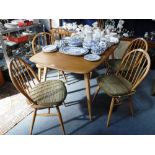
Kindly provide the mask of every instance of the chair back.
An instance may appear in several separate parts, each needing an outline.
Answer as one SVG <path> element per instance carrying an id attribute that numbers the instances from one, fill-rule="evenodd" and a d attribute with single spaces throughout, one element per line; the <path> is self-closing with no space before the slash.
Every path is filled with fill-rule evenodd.
<path id="1" fill-rule="evenodd" d="M 12 82 L 17 90 L 21 93 L 32 103 L 34 103 L 30 96 L 29 95 L 30 91 L 33 87 L 39 83 L 39 79 L 38 78 L 32 69 L 29 64 L 28 64 L 20 58 L 18 57 L 16 57 L 12 59 L 9 66 L 9 74 L 12 81 Z"/>
<path id="2" fill-rule="evenodd" d="M 44 46 L 48 45 L 53 44 L 53 37 L 50 33 L 46 32 L 41 32 L 37 34 L 36 34 L 33 39 L 32 42 L 32 48 L 33 54 L 35 54 L 41 51 L 43 46 Z"/>
<path id="3" fill-rule="evenodd" d="M 128 47 L 125 52 L 123 56 L 123 57 L 129 52 L 135 49 L 142 49 L 147 52 L 148 50 L 148 45 L 147 41 L 143 38 L 137 38 L 133 40 Z"/>
<path id="4" fill-rule="evenodd" d="M 150 67 L 150 58 L 147 52 L 142 49 L 136 49 L 127 53 L 123 58 L 119 69 L 116 73 L 117 76 L 120 76 L 124 78 L 130 82 L 132 86 L 132 88 L 130 89 L 134 90 L 142 81 L 145 77 L 149 71 Z"/>
<path id="5" fill-rule="evenodd" d="M 52 30 L 51 28 L 51 33 L 53 37 L 54 40 L 53 41 L 62 39 L 64 37 L 71 36 L 72 32 L 69 31 L 65 29 L 59 28 L 53 28 Z"/>
<path id="6" fill-rule="evenodd" d="M 104 27 L 104 20 L 103 19 L 99 19 L 97 20 L 98 24 L 98 26 L 102 31 Z"/>

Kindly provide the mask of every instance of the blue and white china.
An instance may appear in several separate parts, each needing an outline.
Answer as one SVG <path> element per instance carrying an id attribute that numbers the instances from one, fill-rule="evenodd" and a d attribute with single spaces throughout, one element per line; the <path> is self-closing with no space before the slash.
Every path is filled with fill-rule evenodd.
<path id="1" fill-rule="evenodd" d="M 93 37 L 94 40 L 102 38 L 101 37 L 101 30 L 98 28 L 94 30 Z"/>
<path id="2" fill-rule="evenodd" d="M 110 37 L 110 42 L 116 44 L 119 42 L 119 39 L 115 37 Z"/>
<path id="3" fill-rule="evenodd" d="M 68 40 L 68 46 L 79 47 L 77 46 L 82 46 L 82 40 L 80 39 L 74 38 L 70 38 L 72 39 Z"/>
<path id="4" fill-rule="evenodd" d="M 55 42 L 55 46 L 56 44 L 57 48 L 60 48 L 66 46 L 68 42 L 67 43 L 67 38 L 66 40 L 62 39 L 63 40 L 56 40 Z"/>
<path id="5" fill-rule="evenodd" d="M 98 22 L 95 22 L 92 24 L 93 28 L 97 28 L 98 26 Z"/>
<path id="6" fill-rule="evenodd" d="M 43 52 L 55 52 L 57 50 L 57 46 L 55 45 L 46 45 L 48 46 L 43 46 L 42 48 Z"/>
<path id="7" fill-rule="evenodd" d="M 65 46 L 67 47 L 63 47 L 59 49 L 59 52 L 70 55 L 79 56 L 86 54 L 89 52 L 88 50 L 81 47 L 75 47 Z"/>
<path id="8" fill-rule="evenodd" d="M 102 58 L 98 55 L 94 54 L 88 54 L 84 56 L 84 59 L 90 61 L 97 61 L 101 59 Z"/>

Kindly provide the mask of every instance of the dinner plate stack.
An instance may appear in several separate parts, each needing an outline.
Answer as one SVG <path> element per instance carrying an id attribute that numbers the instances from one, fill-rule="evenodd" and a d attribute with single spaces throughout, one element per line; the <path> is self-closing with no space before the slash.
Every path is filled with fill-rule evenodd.
<path id="1" fill-rule="evenodd" d="M 55 45 L 49 45 L 42 47 L 43 52 L 48 52 L 46 53 L 51 52 L 55 52 L 57 50 L 57 46 Z"/>
<path id="2" fill-rule="evenodd" d="M 82 46 L 82 40 L 81 39 L 77 39 L 76 38 L 68 40 L 68 46 L 76 47 L 81 46 Z"/>
<path id="3" fill-rule="evenodd" d="M 59 49 L 59 52 L 66 54 L 75 56 L 79 56 L 87 54 L 89 51 L 88 50 L 81 47 L 77 47 L 65 46 L 67 47 L 63 47 Z"/>

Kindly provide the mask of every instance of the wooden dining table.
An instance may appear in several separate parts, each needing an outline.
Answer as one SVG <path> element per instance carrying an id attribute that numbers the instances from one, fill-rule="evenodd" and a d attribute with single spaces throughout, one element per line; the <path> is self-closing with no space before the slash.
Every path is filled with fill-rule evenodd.
<path id="1" fill-rule="evenodd" d="M 87 101 L 88 111 L 89 117 L 91 121 L 92 119 L 92 115 L 91 102 L 90 83 L 90 73 L 92 73 L 96 68 L 102 64 L 108 59 L 110 55 L 112 55 L 117 45 L 114 45 L 109 48 L 101 55 L 101 59 L 98 61 L 93 62 L 85 60 L 83 57 L 84 56 L 74 56 L 68 55 L 58 52 L 49 53 L 41 52 L 34 55 L 30 58 L 30 61 L 45 67 L 54 69 L 62 71 L 70 72 L 72 73 L 83 74 L 84 76 L 86 92 Z"/>

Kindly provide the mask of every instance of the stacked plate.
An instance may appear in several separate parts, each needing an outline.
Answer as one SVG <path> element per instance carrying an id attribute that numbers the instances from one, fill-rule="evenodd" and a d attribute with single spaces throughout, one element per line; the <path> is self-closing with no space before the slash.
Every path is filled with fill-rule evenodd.
<path id="1" fill-rule="evenodd" d="M 42 47 L 43 52 L 48 52 L 46 53 L 51 52 L 55 52 L 57 50 L 57 46 L 55 45 L 49 45 Z"/>
<path id="2" fill-rule="evenodd" d="M 68 46 L 76 47 L 81 46 L 82 46 L 82 40 L 80 39 L 72 38 L 74 39 L 70 38 L 68 41 Z"/>
<path id="3" fill-rule="evenodd" d="M 65 46 L 67 47 L 63 47 L 59 49 L 59 52 L 70 55 L 79 56 L 84 55 L 89 52 L 88 50 L 81 47 L 77 47 Z"/>

